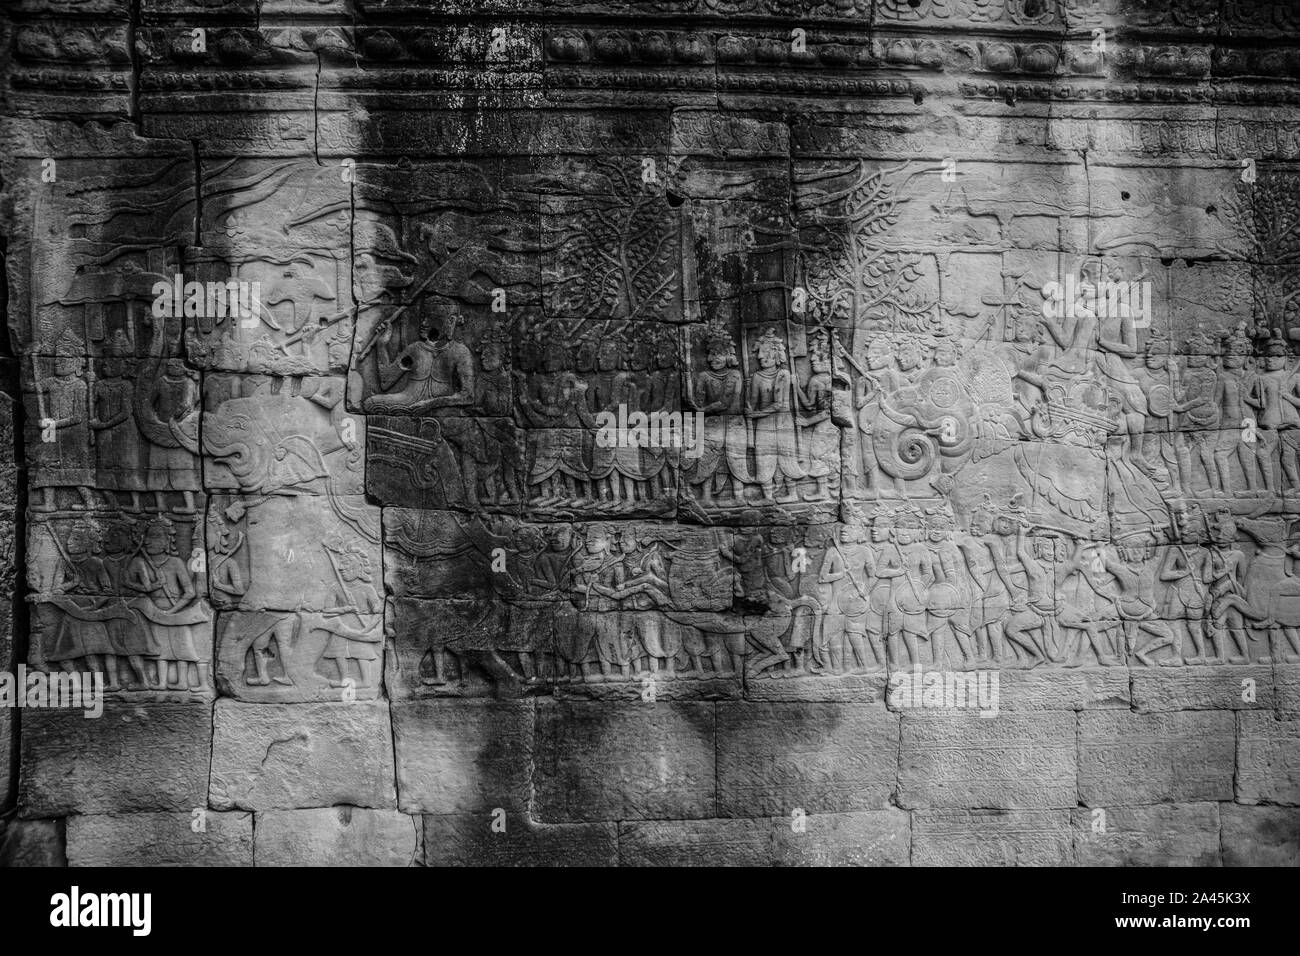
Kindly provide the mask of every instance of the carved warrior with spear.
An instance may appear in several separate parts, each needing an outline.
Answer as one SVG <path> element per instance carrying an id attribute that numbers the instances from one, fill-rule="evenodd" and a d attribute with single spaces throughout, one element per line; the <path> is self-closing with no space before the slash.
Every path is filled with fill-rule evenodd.
<path id="1" fill-rule="evenodd" d="M 386 318 L 380 320 L 373 328 L 356 360 L 357 366 L 365 359 L 378 343 L 382 332 L 389 327 L 409 309 L 421 296 L 435 279 L 445 271 L 453 260 L 448 259 L 427 276 L 410 294 L 407 302 L 400 306 Z"/>

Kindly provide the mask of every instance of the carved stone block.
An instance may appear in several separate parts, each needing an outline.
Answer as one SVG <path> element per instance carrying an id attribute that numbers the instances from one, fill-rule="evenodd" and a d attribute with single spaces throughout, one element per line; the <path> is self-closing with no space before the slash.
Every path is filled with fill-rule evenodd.
<path id="1" fill-rule="evenodd" d="M 616 823 L 539 823 L 525 814 L 506 813 L 502 816 L 484 812 L 475 814 L 424 815 L 425 866 L 567 866 L 578 867 L 613 866 L 619 863 L 619 835 Z"/>
<path id="2" fill-rule="evenodd" d="M 377 587 L 382 574 L 378 510 L 358 495 L 273 495 L 214 496 L 209 507 L 207 527 L 209 585 L 215 607 L 223 609 L 306 611 L 341 614 L 377 614 L 383 610 Z"/>
<path id="3" fill-rule="evenodd" d="M 26 816 L 58 816 L 74 813 L 111 813 L 145 811 L 184 811 L 206 806 L 213 720 L 211 702 L 143 703 L 108 701 L 99 719 L 87 719 L 80 709 L 36 709 L 24 713 L 19 788 L 19 811 Z M 157 761 L 158 753 L 170 754 L 167 761 Z"/>
<path id="4" fill-rule="evenodd" d="M 644 819 L 698 819 L 715 815 L 716 783 L 714 705 L 699 703 L 622 703 L 539 702 L 535 751 L 535 813 L 540 822 L 559 822 Z"/>
<path id="5" fill-rule="evenodd" d="M 1237 763 L 1235 781 L 1237 800 L 1246 803 L 1261 802 L 1294 805 L 1300 804 L 1300 720 L 1279 720 L 1266 711 L 1255 713 L 1242 713 L 1238 717 Z"/>
<path id="6" fill-rule="evenodd" d="M 1233 803 L 1219 805 L 1222 830 L 1223 864 L 1227 866 L 1293 866 L 1300 862 L 1300 808 L 1265 806 L 1243 806 Z"/>
<path id="7" fill-rule="evenodd" d="M 300 704 L 251 704 L 221 699 L 216 706 L 209 802 L 214 808 L 259 810 L 290 809 L 348 804 L 375 809 L 390 809 L 397 805 L 393 787 L 392 733 L 387 702 Z"/>
<path id="8" fill-rule="evenodd" d="M 203 440 L 205 455 L 205 485 L 210 489 L 251 495 L 358 495 L 362 493 L 366 419 L 349 414 L 344 404 L 344 380 L 340 377 L 306 376 L 285 379 L 264 375 L 207 375 L 204 386 Z"/>
<path id="9" fill-rule="evenodd" d="M 898 794 L 900 806 L 919 809 L 976 807 L 1012 810 L 1036 810 L 1076 806 L 1075 715 L 1068 712 L 1014 713 L 985 718 L 972 711 L 956 714 L 909 711 L 902 714 Z"/>
<path id="10" fill-rule="evenodd" d="M 376 810 L 346 806 L 293 810 L 269 810 L 258 813 L 254 852 L 258 866 L 412 866 L 420 859 L 420 819 L 390 810 Z"/>
<path id="11" fill-rule="evenodd" d="M 65 823 L 58 819 L 44 819 L 26 820 L 15 817 L 5 822 L 0 828 L 0 865 L 8 867 L 26 866 L 39 867 L 59 867 L 67 865 L 65 845 Z"/>
<path id="12" fill-rule="evenodd" d="M 350 246 L 352 222 L 350 187 L 338 170 L 306 162 L 243 159 L 203 163 L 204 204 L 200 233 L 202 248 L 186 250 L 187 280 L 205 283 L 238 283 L 240 311 L 205 306 L 185 311 L 186 354 L 200 368 L 285 376 L 341 372 L 347 367 L 353 333 Z"/>
<path id="13" fill-rule="evenodd" d="M 200 806 L 184 813 L 150 812 L 76 815 L 69 818 L 67 825 L 67 864 L 76 867 L 162 866 L 252 866 L 254 858 L 253 833 L 253 815 L 245 812 L 217 812 Z"/>
<path id="14" fill-rule="evenodd" d="M 237 611 L 220 613 L 217 625 L 216 683 L 222 695 L 249 702 L 292 702 L 373 700 L 381 695 L 380 684 L 383 671 L 384 635 L 382 613 L 345 609 L 334 611 Z"/>
<path id="15" fill-rule="evenodd" d="M 518 514 L 524 500 L 526 444 L 525 434 L 506 418 L 431 417 L 418 419 L 374 416 L 368 419 L 366 480 L 368 493 L 380 503 L 437 510 Z"/>
<path id="16" fill-rule="evenodd" d="M 439 700 L 397 702 L 393 704 L 393 729 L 396 752 L 399 805 L 403 812 L 443 814 L 488 811 L 498 808 L 511 812 L 527 810 L 530 797 L 529 771 L 534 751 L 534 709 L 531 701 L 510 702 Z"/>
<path id="17" fill-rule="evenodd" d="M 1236 749 L 1234 715 L 1223 710 L 1144 714 L 1104 711 L 1079 714 L 1079 802 L 1088 807 L 1128 806 L 1156 802 L 1189 802 L 1232 799 L 1235 753 Z"/>
<path id="18" fill-rule="evenodd" d="M 913 812 L 913 841 L 912 864 L 919 866 L 1067 866 L 1073 863 L 1072 837 L 1069 812 L 1065 809 L 1032 809 L 1010 810 L 976 809 L 926 809 Z"/>
<path id="19" fill-rule="evenodd" d="M 1221 805 L 1212 803 L 1178 803 L 1146 807 L 1080 808 L 1073 812 L 1076 863 L 1088 866 L 1220 866 L 1219 830 Z"/>
<path id="20" fill-rule="evenodd" d="M 1132 673 L 1134 708 L 1141 712 L 1200 710 L 1257 710 L 1270 711 L 1274 708 L 1273 671 L 1269 666 L 1234 667 L 1222 665 L 1162 669 L 1155 673 L 1149 673 L 1147 668 L 1134 668 Z"/>
<path id="21" fill-rule="evenodd" d="M 776 704 L 724 703 L 718 705 L 718 802 L 721 815 L 748 817 L 789 815 L 796 808 L 812 814 L 885 808 L 894 796 L 899 743 L 898 718 L 878 705 L 838 704 Z"/>

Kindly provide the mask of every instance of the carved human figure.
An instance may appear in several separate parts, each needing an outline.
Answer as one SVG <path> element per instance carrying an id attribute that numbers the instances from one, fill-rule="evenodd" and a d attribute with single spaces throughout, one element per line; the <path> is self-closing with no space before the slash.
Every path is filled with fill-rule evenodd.
<path id="1" fill-rule="evenodd" d="M 676 339 L 672 333 L 665 333 L 658 338 L 649 361 L 647 397 L 643 399 L 646 412 L 669 415 L 683 411 Z M 643 448 L 644 478 L 648 482 L 647 497 L 662 498 L 676 493 L 676 477 L 681 457 L 677 449 L 671 447 Z"/>
<path id="2" fill-rule="evenodd" d="M 135 684 L 146 689 L 155 686 L 145 666 L 146 658 L 154 652 L 147 628 L 137 615 L 126 607 L 128 591 L 123 582 L 136 548 L 134 525 L 125 521 L 111 521 L 104 530 L 102 541 L 102 556 L 105 568 L 112 582 L 113 603 L 129 613 L 108 620 L 109 635 L 117 658 L 126 660 Z"/>
<path id="3" fill-rule="evenodd" d="M 630 649 L 622 632 L 619 610 L 619 590 L 623 583 L 623 566 L 620 553 L 613 553 L 610 531 L 604 525 L 592 524 L 587 527 L 584 536 L 584 550 L 574 561 L 574 596 L 579 612 L 573 638 L 562 651 L 574 677 L 591 681 L 607 680 L 614 676 L 615 667 L 623 679 L 630 677 Z"/>
<path id="4" fill-rule="evenodd" d="M 755 347 L 758 369 L 752 376 L 747 397 L 746 416 L 754 425 L 755 478 L 760 487 L 764 500 L 787 503 L 799 500 L 796 483 L 806 476 L 798 460 L 797 437 L 793 406 L 793 381 L 787 365 L 785 346 L 774 328 L 768 328 L 759 339 Z"/>
<path id="5" fill-rule="evenodd" d="M 1008 611 L 1011 605 L 1011 591 L 1002 554 L 992 537 L 995 509 L 990 497 L 986 494 L 969 518 L 968 530 L 957 537 L 957 545 L 964 557 L 970 581 L 973 585 L 970 626 L 976 639 L 976 659 L 982 663 L 1001 662 L 1004 658 L 1002 638 Z"/>
<path id="6" fill-rule="evenodd" d="M 634 635 L 632 653 L 637 654 L 650 674 L 662 673 L 667 678 L 675 677 L 677 656 L 682 647 L 682 634 L 678 626 L 663 614 L 663 609 L 671 606 L 667 568 L 657 543 L 648 537 L 639 537 L 629 529 L 620 534 L 624 583 L 620 589 L 624 629 Z"/>
<path id="7" fill-rule="evenodd" d="M 992 518 L 984 541 L 1000 581 L 1008 595 L 1008 609 L 1004 614 L 1000 631 L 995 633 L 993 657 L 998 662 L 1017 660 L 1023 655 L 1031 667 L 1043 663 L 1048 657 L 1047 638 L 1039 610 L 1047 601 L 1046 593 L 1055 593 L 1055 581 L 1044 581 L 1045 571 L 1027 551 L 1023 534 L 1027 520 L 1018 494 L 1006 506 L 986 511 Z M 1003 642 L 1011 649 L 1010 659 L 1003 656 Z"/>
<path id="8" fill-rule="evenodd" d="M 1172 622 L 1173 627 L 1184 635 L 1191 644 L 1192 656 L 1184 661 L 1189 664 L 1200 664 L 1206 661 L 1205 651 L 1209 638 L 1208 623 L 1206 612 L 1209 605 L 1208 555 L 1202 547 L 1198 525 L 1199 511 L 1193 512 L 1185 506 L 1174 510 L 1173 540 L 1163 556 L 1157 576 L 1167 587 L 1160 612 L 1162 617 Z"/>
<path id="9" fill-rule="evenodd" d="M 1273 621 L 1270 635 L 1271 643 L 1271 655 L 1274 663 L 1294 663 L 1300 660 L 1300 615 L 1291 616 L 1279 615 L 1279 619 Z M 1279 591 L 1285 589 L 1287 596 L 1292 598 L 1291 604 L 1295 603 L 1294 599 L 1296 592 L 1300 590 L 1300 576 L 1296 575 L 1295 564 L 1300 558 L 1300 545 L 1294 530 L 1284 548 L 1283 570 L 1286 577 L 1286 583 Z"/>
<path id="10" fill-rule="evenodd" d="M 1297 421 L 1296 409 L 1285 397 L 1292 376 L 1287 367 L 1289 349 L 1279 330 L 1275 330 L 1266 347 L 1263 372 L 1255 377 L 1254 389 L 1248 400 L 1259 412 L 1254 445 L 1256 464 L 1263 479 L 1264 490 L 1272 494 L 1278 490 L 1275 472 L 1275 462 L 1280 464 L 1288 485 L 1294 485 L 1291 475 L 1286 474 L 1288 467 L 1295 473 L 1296 458 L 1294 440 L 1291 434 Z"/>
<path id="11" fill-rule="evenodd" d="M 899 512 L 895 522 L 894 536 L 898 551 L 902 573 L 894 580 L 891 646 L 896 648 L 897 636 L 901 636 L 909 656 L 909 665 L 922 664 L 919 642 L 928 637 L 927 617 L 929 588 L 937 577 L 934 556 L 924 539 L 924 518 L 912 507 Z M 894 660 L 899 660 L 895 651 Z"/>
<path id="12" fill-rule="evenodd" d="M 824 554 L 818 578 L 824 589 L 822 603 L 825 610 L 822 623 L 830 669 L 833 673 L 862 672 L 873 666 L 884 663 L 867 652 L 867 618 L 869 606 L 866 571 L 870 559 L 865 544 L 864 528 L 858 523 L 846 522 L 838 529 L 838 540 L 832 539 Z"/>
<path id="13" fill-rule="evenodd" d="M 1076 538 L 1072 553 L 1060 565 L 1058 578 L 1062 602 L 1059 623 L 1066 637 L 1065 667 L 1077 667 L 1084 663 L 1084 638 L 1090 646 L 1099 665 L 1110 666 L 1122 663 L 1115 655 L 1113 637 L 1119 625 L 1119 613 L 1114 601 L 1104 544 Z"/>
<path id="14" fill-rule="evenodd" d="M 140 596 L 133 602 L 151 634 L 151 647 L 157 655 L 157 683 L 168 688 L 201 692 L 207 687 L 208 662 L 201 657 L 197 648 L 195 627 L 210 620 L 210 613 L 203 598 L 197 592 L 186 564 L 176 553 L 175 528 L 170 519 L 160 518 L 150 522 L 145 531 L 141 552 L 132 560 L 124 584 Z"/>
<path id="15" fill-rule="evenodd" d="M 77 523 L 69 530 L 50 589 L 52 594 L 66 596 L 59 602 L 61 609 L 53 635 L 48 635 L 43 658 L 70 673 L 79 671 L 78 663 L 84 661 L 87 671 L 105 673 L 106 688 L 117 691 L 119 684 L 114 656 L 115 652 L 107 620 L 98 612 L 112 593 L 113 583 L 104 563 L 95 553 L 96 547 L 94 530 L 86 523 Z"/>
<path id="16" fill-rule="evenodd" d="M 1182 410 L 1174 437 L 1174 446 L 1180 474 L 1180 483 L 1184 494 L 1192 494 L 1203 488 L 1212 494 L 1217 486 L 1218 473 L 1214 458 L 1220 420 L 1219 404 L 1217 400 L 1218 377 L 1213 367 L 1218 354 L 1218 345 L 1209 335 L 1197 333 L 1190 336 L 1185 347 L 1186 366 L 1181 377 L 1182 392 L 1176 394 Z"/>
<path id="17" fill-rule="evenodd" d="M 797 422 L 806 437 L 806 448 L 803 467 L 807 476 L 815 481 L 814 499 L 838 498 L 841 466 L 840 450 L 841 442 L 839 429 L 832 419 L 832 366 L 829 335 L 823 330 L 819 330 L 810 337 L 809 348 L 810 376 L 805 386 L 795 385 L 798 410 Z"/>
<path id="18" fill-rule="evenodd" d="M 895 515 L 894 510 L 877 507 L 872 517 L 869 536 L 870 544 L 864 574 L 868 582 L 867 609 L 865 624 L 866 637 L 876 659 L 894 666 L 901 666 L 896 639 L 892 641 L 894 606 L 893 591 L 895 580 L 903 575 L 902 559 L 893 538 Z"/>
<path id="19" fill-rule="evenodd" d="M 1242 580 L 1248 570 L 1246 555 L 1236 544 L 1237 525 L 1228 510 L 1219 510 L 1210 524 L 1211 540 L 1207 570 L 1210 619 L 1210 642 L 1216 656 L 1210 663 L 1249 663 L 1252 657 L 1251 644 L 1252 636 L 1247 632 L 1246 621 L 1263 621 L 1267 613 L 1251 605 Z M 1236 654 L 1225 655 L 1225 633 L 1235 646 Z"/>
<path id="20" fill-rule="evenodd" d="M 1215 444 L 1214 457 L 1216 480 L 1215 495 L 1232 496 L 1238 492 L 1232 466 L 1235 460 L 1241 471 L 1245 494 L 1251 495 L 1259 493 L 1260 484 L 1254 445 L 1258 443 L 1259 420 L 1257 376 L 1245 366 L 1252 347 L 1244 328 L 1240 327 L 1225 337 L 1219 374 L 1216 381 L 1215 398 L 1223 428 Z"/>
<path id="21" fill-rule="evenodd" d="M 574 570 L 573 533 L 568 525 L 556 524 L 546 530 L 544 547 L 530 567 L 529 595 L 536 600 L 542 602 L 549 612 L 549 632 L 534 643 L 533 653 L 520 653 L 520 665 L 525 681 L 532 683 L 553 672 L 555 651 L 562 641 L 572 642 L 571 634 L 576 630 L 576 616 L 571 605 L 565 600 L 572 591 Z M 566 678 L 571 675 L 565 674 L 556 676 Z"/>
<path id="22" fill-rule="evenodd" d="M 598 342 L 596 366 L 586 393 L 589 413 L 593 422 L 597 413 L 606 412 L 618 414 L 621 405 L 629 413 L 640 410 L 641 395 L 637 376 L 633 371 L 623 368 L 622 353 L 627 344 L 620 336 L 609 336 Z M 594 442 L 590 475 L 594 493 L 600 501 L 618 505 L 634 501 L 642 468 L 640 448 L 622 443 L 604 446 Z"/>
<path id="23" fill-rule="evenodd" d="M 1127 364 L 1138 358 L 1136 318 L 1133 313 L 1131 304 L 1122 297 L 1116 302 L 1108 301 L 1104 309 L 1098 300 L 1107 299 L 1108 293 L 1095 284 L 1090 287 L 1084 286 L 1085 294 L 1094 298 L 1094 311 L 1102 313 L 1097 324 L 1097 366 L 1108 388 L 1118 400 L 1121 413 L 1121 455 L 1126 457 L 1141 471 L 1150 472 L 1151 466 L 1144 456 L 1144 433 L 1146 418 L 1149 411 L 1147 398 L 1141 382 Z M 1112 265 L 1107 278 L 1118 287 L 1129 282 L 1118 265 Z"/>
<path id="24" fill-rule="evenodd" d="M 1286 359 L 1279 356 L 1271 356 L 1266 359 L 1266 372 L 1270 375 L 1280 371 L 1277 380 L 1278 395 L 1281 399 L 1280 447 L 1279 452 L 1282 482 L 1282 490 L 1292 492 L 1300 489 L 1300 368 L 1286 370 Z"/>
<path id="25" fill-rule="evenodd" d="M 476 416 L 483 416 L 478 422 L 484 451 L 485 465 L 480 474 L 481 490 L 486 502 L 507 503 L 516 500 L 523 473 L 521 450 L 512 422 L 511 391 L 511 374 L 506 361 L 508 338 L 504 330 L 494 329 L 481 343 L 479 349 L 480 372 L 476 378 L 473 411 Z"/>
<path id="26" fill-rule="evenodd" d="M 1167 482 L 1175 494 L 1191 494 L 1190 489 L 1182 489 L 1182 472 L 1178 465 L 1175 433 L 1178 416 L 1192 407 L 1192 403 L 1179 401 L 1177 397 L 1181 392 L 1176 365 L 1172 364 L 1168 353 L 1169 337 L 1167 331 L 1153 329 L 1148 336 L 1143 353 L 1142 365 L 1134 369 L 1134 376 L 1146 398 L 1146 416 L 1143 429 L 1143 443 L 1140 460 L 1153 479 L 1162 484 Z"/>
<path id="27" fill-rule="evenodd" d="M 1054 534 L 1039 534 L 1029 537 L 1029 521 L 1021 514 L 1015 530 L 1015 553 L 1017 564 L 1025 579 L 1025 587 L 1018 594 L 1008 615 L 1005 627 L 1009 642 L 1022 649 L 1031 648 L 1031 666 L 1057 660 L 1062 647 L 1057 627 L 1060 604 L 1057 595 L 1057 561 L 1064 558 L 1064 541 Z M 1018 580 L 1018 574 L 1012 578 Z"/>
<path id="28" fill-rule="evenodd" d="M 902 495 L 902 482 L 880 469 L 873 442 L 875 424 L 881 413 L 882 403 L 899 388 L 902 383 L 890 338 L 879 334 L 871 340 L 866 349 L 864 367 L 853 361 L 846 350 L 841 351 L 842 356 L 858 369 L 859 374 L 854 389 L 854 405 L 857 411 L 859 458 L 861 462 L 861 491 L 877 490 L 883 496 L 897 497 Z"/>
<path id="29" fill-rule="evenodd" d="M 1155 537 L 1147 531 L 1128 535 L 1117 542 L 1116 549 L 1118 560 L 1106 555 L 1106 569 L 1113 577 L 1117 586 L 1116 602 L 1127 644 L 1133 655 L 1145 665 L 1177 666 L 1183 663 L 1181 634 L 1157 615 L 1156 570 L 1153 565 Z M 1173 656 L 1156 659 L 1151 655 L 1167 646 Z"/>
<path id="30" fill-rule="evenodd" d="M 337 582 L 334 605 L 321 613 L 320 628 L 330 635 L 320 659 L 333 662 L 337 670 L 337 677 L 330 680 L 330 687 L 343 688 L 351 686 L 350 663 L 356 663 L 358 687 L 368 688 L 376 686 L 378 681 L 379 648 L 383 640 L 382 627 L 383 602 L 374 585 L 369 555 L 362 547 L 353 544 L 331 549 L 327 544 L 327 550 L 336 572 Z"/>
<path id="31" fill-rule="evenodd" d="M 933 509 L 926 515 L 925 524 L 928 545 L 933 555 L 931 567 L 934 578 L 927 595 L 928 629 L 931 645 L 931 659 L 936 665 L 945 666 L 949 663 L 949 639 L 956 643 L 961 656 L 960 663 L 965 667 L 974 657 L 971 627 L 970 596 L 968 591 L 965 565 L 955 541 L 955 529 L 952 517 L 943 509 Z"/>
<path id="32" fill-rule="evenodd" d="M 135 363 L 131 356 L 130 344 L 123 332 L 119 329 L 106 344 L 101 376 L 93 382 L 91 427 L 94 431 L 100 486 L 109 490 L 130 492 L 132 511 L 141 511 L 140 493 L 146 489 L 140 453 L 140 434 L 135 422 L 133 408 Z"/>
<path id="33" fill-rule="evenodd" d="M 1241 518 L 1237 522 L 1237 529 L 1253 540 L 1255 547 L 1243 582 L 1242 597 L 1246 607 L 1238 610 L 1251 631 L 1251 639 L 1265 642 L 1266 652 L 1256 657 L 1256 663 L 1291 662 L 1294 652 L 1300 651 L 1297 641 L 1300 618 L 1295 606 L 1300 603 L 1300 583 L 1293 578 L 1291 566 L 1293 545 L 1287 544 L 1286 521 L 1277 518 L 1264 517 L 1256 519 Z M 1290 651 L 1285 647 L 1283 638 L 1291 644 Z"/>
<path id="34" fill-rule="evenodd" d="M 149 479 L 155 495 L 155 504 L 158 511 L 166 511 L 166 492 L 175 491 L 183 494 L 184 504 L 172 510 L 181 514 L 192 514 L 195 510 L 194 492 L 198 489 L 198 457 L 184 446 L 176 442 L 166 445 L 151 442 L 149 446 Z M 152 387 L 149 405 L 157 421 L 170 425 L 177 425 L 190 419 L 199 408 L 200 396 L 196 373 L 187 367 L 182 359 L 170 358 L 162 363 L 159 377 Z"/>
<path id="35" fill-rule="evenodd" d="M 761 604 L 766 608 L 762 616 L 750 621 L 747 630 L 747 643 L 755 652 L 745 660 L 746 673 L 755 677 L 776 670 L 798 673 L 802 668 L 802 644 L 789 646 L 783 641 L 791 632 L 794 603 L 798 598 L 793 581 L 793 563 L 795 559 L 791 529 L 785 526 L 768 528 L 762 554 L 762 574 L 763 580 Z"/>
<path id="36" fill-rule="evenodd" d="M 541 370 L 527 375 L 518 391 L 520 409 L 529 427 L 529 462 L 528 483 L 532 500 L 537 505 L 576 504 L 586 495 L 585 486 L 591 475 L 589 460 L 590 435 L 584 430 L 595 429 L 594 417 L 589 414 L 585 395 L 587 385 L 566 368 L 566 351 L 561 341 L 549 340 L 541 350 Z M 578 434 L 583 434 L 584 441 L 574 440 Z"/>
<path id="37" fill-rule="evenodd" d="M 369 396 L 364 403 L 365 411 L 382 414 L 401 413 L 434 417 L 439 421 L 439 442 L 445 443 L 452 453 L 444 457 L 446 470 L 458 469 L 461 495 L 465 503 L 475 508 L 479 502 L 479 470 L 486 460 L 482 433 L 477 423 L 468 417 L 477 396 L 475 360 L 469 348 L 454 338 L 462 317 L 454 304 L 440 298 L 425 297 L 423 304 L 420 338 L 395 354 L 396 347 L 391 341 L 393 324 L 385 324 L 377 339 L 380 351 L 379 382 L 384 394 Z"/>
<path id="38" fill-rule="evenodd" d="M 52 377 L 37 376 L 34 385 L 40 440 L 32 449 L 32 486 L 41 488 L 42 502 L 31 507 L 35 511 L 54 511 L 56 507 L 56 487 L 76 486 L 80 500 L 73 508 L 92 509 L 97 505 L 92 489 L 95 484 L 92 437 L 89 421 L 88 387 L 84 377 L 85 363 L 80 339 L 70 330 L 66 330 L 56 344 Z"/>
<path id="39" fill-rule="evenodd" d="M 704 432 L 701 456 L 696 459 L 683 459 L 682 474 L 701 504 L 708 506 L 720 498 L 743 503 L 744 487 L 748 474 L 747 458 L 748 432 L 743 405 L 744 384 L 731 335 L 720 321 L 710 324 L 707 334 L 705 354 L 707 367 L 695 375 L 685 401 L 690 408 L 704 414 Z"/>
<path id="40" fill-rule="evenodd" d="M 236 555 L 242 543 L 242 533 L 231 531 L 219 509 L 213 508 L 207 516 L 208 541 L 212 555 L 209 571 L 209 586 L 211 591 L 222 596 L 223 601 L 232 605 L 238 602 L 247 589 Z"/>

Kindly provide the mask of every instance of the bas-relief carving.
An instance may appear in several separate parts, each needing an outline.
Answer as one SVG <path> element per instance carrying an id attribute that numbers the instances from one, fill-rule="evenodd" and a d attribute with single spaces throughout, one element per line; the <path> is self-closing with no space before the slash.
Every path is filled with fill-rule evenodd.
<path id="1" fill-rule="evenodd" d="M 173 691 L 211 695 L 212 612 L 202 571 L 202 535 L 195 516 L 122 512 L 84 512 L 62 511 L 43 514 L 28 527 L 28 583 L 33 607 L 31 665 L 51 671 L 104 673 L 106 691 Z"/>
<path id="2" fill-rule="evenodd" d="M 286 376 L 341 373 L 346 369 L 354 323 L 349 252 L 352 225 L 351 188 L 337 169 L 294 160 L 277 161 L 230 160 L 203 164 L 202 181 L 206 197 L 199 226 L 200 247 L 186 249 L 186 278 L 203 281 L 260 283 L 260 307 L 252 317 L 205 315 L 186 318 L 185 349 L 191 364 L 199 368 Z"/>
<path id="3" fill-rule="evenodd" d="M 1266 175 L 1248 192 L 1232 164 L 1154 171 L 1125 167 L 970 162 L 950 185 L 937 162 L 807 162 L 735 171 L 665 156 L 666 144 L 645 149 L 660 165 L 646 182 L 640 156 L 358 165 L 354 184 L 333 169 L 293 160 L 205 162 L 199 246 L 185 246 L 179 165 L 149 167 L 158 202 L 130 199 L 153 224 L 135 244 L 67 199 L 72 242 L 44 209 L 31 290 L 29 420 L 54 419 L 53 442 L 28 435 L 36 526 L 42 659 L 61 667 L 116 668 L 119 687 L 206 688 L 214 612 L 220 690 L 247 700 L 325 700 L 378 695 L 385 627 L 417 694 L 669 681 L 826 680 L 911 666 L 1098 667 L 1298 658 L 1292 503 L 1300 487 L 1300 392 L 1294 376 L 1289 177 Z M 176 272 L 260 282 L 264 307 L 253 321 L 152 318 L 145 291 Z M 1154 282 L 1155 314 L 1043 316 L 1043 287 L 1071 274 L 1085 293 L 1106 278 Z M 701 415 L 698 448 L 606 447 L 597 441 L 597 416 L 619 411 Z M 1049 8 L 934 2 L 915 15 L 1037 23 Z M 760 127 L 724 130 L 730 155 L 767 155 L 779 140 Z M 206 528 L 205 571 L 194 571 L 183 540 Z M 672 143 L 706 153 L 719 137 L 693 128 Z M 387 510 L 382 556 L 377 513 L 362 491 Z M 430 626 L 426 615 L 443 607 L 454 624 Z"/>
<path id="4" fill-rule="evenodd" d="M 955 249 L 929 257 L 898 228 L 897 208 L 919 172 L 915 167 L 836 169 L 810 177 L 801 204 L 800 267 L 809 307 L 776 324 L 714 320 L 671 330 L 606 320 L 595 335 L 545 315 L 538 341 L 515 329 L 513 404 L 528 435 L 526 506 L 496 522 L 438 511 L 394 513 L 386 544 L 396 591 L 411 607 L 448 604 L 463 624 L 440 635 L 435 627 L 394 632 L 402 654 L 415 661 L 413 693 L 475 692 L 670 680 L 829 678 L 914 666 L 1088 667 L 1300 660 L 1292 588 L 1294 547 L 1286 495 L 1296 490 L 1300 400 L 1288 330 L 1264 320 L 1172 341 L 1178 301 L 1110 312 L 1089 305 L 1104 280 L 1149 282 L 1185 295 L 1162 265 L 1140 253 L 1205 248 L 1196 225 L 1156 245 L 1161 204 L 1118 195 L 1109 215 L 1123 256 L 1039 255 L 1010 242 L 1018 217 L 1040 220 L 1055 237 L 1087 206 L 988 208 L 969 190 L 942 208 Z M 645 449 L 598 449 L 593 416 L 626 399 L 636 406 L 657 364 L 673 371 L 679 406 L 703 415 L 701 454 L 664 456 L 675 470 L 676 524 L 581 520 L 622 511 L 630 517 L 649 517 L 641 504 Z M 1068 275 L 1080 291 L 1071 315 L 1044 314 L 1044 286 Z M 684 582 L 729 580 L 712 606 L 693 608 Z M 689 524 L 719 525 L 702 549 Z M 965 225 L 993 216 L 999 228 L 981 235 Z M 514 510 L 511 496 L 479 503 Z M 489 570 L 493 553 L 507 555 L 502 571 Z"/>

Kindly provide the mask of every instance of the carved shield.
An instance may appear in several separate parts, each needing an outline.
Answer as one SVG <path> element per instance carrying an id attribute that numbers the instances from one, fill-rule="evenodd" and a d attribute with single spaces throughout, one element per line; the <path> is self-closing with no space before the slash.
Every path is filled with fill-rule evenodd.
<path id="1" fill-rule="evenodd" d="M 1168 385 L 1161 383 L 1152 387 L 1147 394 L 1147 401 L 1151 415 L 1158 417 L 1164 417 L 1170 414 L 1172 406 L 1172 393 Z"/>

